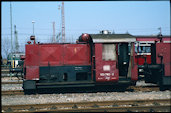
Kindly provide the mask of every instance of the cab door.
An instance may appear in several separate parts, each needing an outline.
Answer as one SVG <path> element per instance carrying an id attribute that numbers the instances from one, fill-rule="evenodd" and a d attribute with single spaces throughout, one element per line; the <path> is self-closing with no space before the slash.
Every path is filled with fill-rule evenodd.
<path id="1" fill-rule="evenodd" d="M 96 82 L 111 82 L 118 81 L 119 74 L 118 72 L 117 65 L 116 67 L 117 61 L 116 63 L 117 59 L 116 48 L 116 44 L 110 44 L 106 43 L 102 44 L 103 43 L 99 43 L 95 44 L 95 65 L 96 69 L 95 67 L 96 73 Z"/>

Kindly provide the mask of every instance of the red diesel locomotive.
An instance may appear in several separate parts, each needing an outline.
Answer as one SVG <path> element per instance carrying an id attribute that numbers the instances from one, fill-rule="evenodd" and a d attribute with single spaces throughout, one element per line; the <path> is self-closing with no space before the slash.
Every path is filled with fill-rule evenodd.
<path id="1" fill-rule="evenodd" d="M 130 85 L 135 85 L 136 81 L 138 80 L 137 65 L 135 61 L 135 49 L 134 42 L 136 42 L 136 37 L 128 34 L 82 34 L 79 38 L 76 44 L 60 43 L 35 43 L 35 37 L 31 35 L 31 39 L 34 40 L 34 44 L 30 41 L 26 44 L 25 49 L 26 53 L 24 63 L 24 71 L 23 88 L 25 93 L 35 93 L 37 89 L 46 88 L 53 88 L 74 87 L 85 87 L 89 86 L 94 87 L 101 85 L 112 85 L 114 88 L 116 84 L 122 84 L 127 83 Z"/>

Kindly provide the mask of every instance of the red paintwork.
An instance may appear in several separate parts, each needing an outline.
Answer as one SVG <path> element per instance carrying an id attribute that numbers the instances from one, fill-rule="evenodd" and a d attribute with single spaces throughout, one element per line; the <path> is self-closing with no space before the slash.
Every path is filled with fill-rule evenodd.
<path id="1" fill-rule="evenodd" d="M 41 66 L 48 66 L 48 62 L 49 64 L 49 65 L 53 66 L 58 65 L 63 65 L 63 53 L 64 49 L 63 45 L 59 44 L 41 44 L 43 45 L 39 45 L 39 55 L 40 53 L 39 57 L 39 61 L 40 59 L 39 64 Z"/>
<path id="2" fill-rule="evenodd" d="M 27 66 L 26 69 L 26 79 L 29 80 L 38 80 L 39 78 L 39 66 Z"/>
<path id="3" fill-rule="evenodd" d="M 90 40 L 90 35 L 86 33 L 84 35 L 83 33 L 81 37 L 82 39 L 82 40 L 86 42 Z"/>
<path id="4" fill-rule="evenodd" d="M 136 39 L 136 41 L 142 42 L 140 41 L 146 41 L 148 44 L 149 42 L 148 41 L 157 41 L 161 40 L 156 37 L 158 36 L 137 36 Z M 165 41 L 169 41 L 170 39 L 170 37 L 168 36 L 163 36 L 162 40 Z"/>
<path id="5" fill-rule="evenodd" d="M 131 68 L 131 80 L 136 81 L 138 80 L 138 66 L 136 62 L 134 61 L 136 60 L 135 55 L 135 45 L 133 43 L 133 57 L 132 55 L 133 59 L 134 60 L 131 60 L 132 65 Z"/>
<path id="6" fill-rule="evenodd" d="M 157 64 L 160 64 L 161 62 L 160 58 L 157 56 L 163 56 L 163 61 L 165 73 L 165 76 L 171 76 L 171 70 L 170 72 L 171 66 L 171 43 L 165 43 L 161 42 L 163 43 L 157 43 L 156 46 L 156 60 Z"/>
<path id="7" fill-rule="evenodd" d="M 141 43 L 145 43 L 143 42 L 148 43 L 154 43 L 155 41 L 159 41 L 161 40 L 156 37 L 158 36 L 137 36 L 136 38 L 136 42 L 137 41 Z M 138 65 L 143 65 L 145 62 L 145 58 L 143 57 L 146 57 L 147 64 L 151 64 L 151 55 L 136 55 L 136 59 L 135 60 Z M 167 41 L 171 41 L 171 38 L 168 36 L 163 36 L 162 40 L 163 42 Z"/>
<path id="8" fill-rule="evenodd" d="M 31 45 L 26 45 L 26 58 L 24 64 L 26 67 L 26 79 L 29 80 L 39 79 L 39 66 L 49 66 L 47 65 L 53 66 L 72 65 L 91 65 L 90 58 L 90 48 L 88 44 L 29 44 Z"/>
<path id="9" fill-rule="evenodd" d="M 39 71 L 38 65 L 39 67 L 39 46 L 37 45 L 26 45 L 26 56 L 24 65 L 26 66 L 26 74 L 25 78 L 28 80 L 32 80 L 39 79 L 39 75 L 38 71 L 39 73 L 38 69 Z"/>
<path id="10" fill-rule="evenodd" d="M 96 65 L 95 63 L 96 67 L 96 82 L 105 82 L 110 81 L 110 82 L 114 81 L 118 81 L 119 79 L 119 72 L 117 68 L 116 67 L 116 61 L 103 61 L 102 58 L 102 44 L 95 44 L 95 59 Z M 104 65 L 110 65 L 110 71 L 104 71 L 103 68 Z M 102 73 L 110 73 L 110 75 L 105 74 L 105 75 Z M 114 73 L 114 75 L 111 74 Z"/>
<path id="11" fill-rule="evenodd" d="M 91 65 L 90 56 L 90 46 L 87 44 L 65 44 L 64 47 L 65 51 L 64 49 L 64 64 L 67 65 Z"/>
<path id="12" fill-rule="evenodd" d="M 26 45 L 26 56 L 25 60 L 26 66 L 39 66 L 39 46 L 38 45 L 34 45 L 30 44 L 32 45 Z"/>
<path id="13" fill-rule="evenodd" d="M 95 59 L 96 65 L 95 63 L 96 67 L 96 82 L 115 82 L 119 80 L 119 71 L 117 67 L 118 60 L 117 62 L 117 60 L 115 61 L 106 61 L 102 60 L 102 44 L 95 44 Z M 137 68 L 138 68 L 136 63 L 135 60 L 135 53 L 133 50 L 133 54 L 132 58 L 134 59 L 131 60 L 132 64 L 131 69 L 131 80 L 135 81 L 138 80 L 138 72 Z M 104 65 L 110 65 L 110 71 L 104 71 L 103 68 Z M 118 53 L 116 49 L 116 54 Z M 114 75 L 112 74 L 113 72 L 114 74 Z M 117 44 L 116 47 L 117 49 Z M 133 49 L 134 51 L 134 48 Z"/>
<path id="14" fill-rule="evenodd" d="M 170 56 L 171 52 L 171 40 L 170 36 L 163 36 L 162 41 L 163 42 L 157 42 L 156 45 L 156 60 L 157 64 L 160 64 L 161 62 L 160 57 L 159 59 L 158 55 L 163 56 L 163 60 L 165 72 L 165 76 L 171 76 L 171 70 L 170 72 L 171 66 L 171 54 Z M 151 37 L 153 36 L 143 37 L 144 36 L 140 37 L 142 36 L 136 38 L 136 40 L 140 42 L 143 41 L 147 41 L 148 44 L 148 41 L 157 41 L 161 40 L 159 39 L 155 36 Z M 138 58 L 138 64 L 141 65 L 144 63 L 144 59 L 142 58 Z M 151 55 L 147 55 L 146 58 L 147 56 L 147 63 L 150 64 L 151 64 Z M 137 58 L 136 61 L 137 63 Z"/>
<path id="15" fill-rule="evenodd" d="M 137 55 L 136 54 L 135 59 L 136 64 L 141 65 L 143 65 L 145 62 L 145 58 L 146 56 L 146 60 L 147 64 L 151 64 L 151 55 Z"/>

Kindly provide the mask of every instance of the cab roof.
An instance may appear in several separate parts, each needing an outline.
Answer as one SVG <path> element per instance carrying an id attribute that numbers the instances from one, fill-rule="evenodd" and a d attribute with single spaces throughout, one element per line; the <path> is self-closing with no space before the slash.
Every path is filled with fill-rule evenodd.
<path id="1" fill-rule="evenodd" d="M 135 42 L 136 41 L 136 37 L 133 36 L 129 34 L 90 34 L 90 35 L 92 39 L 93 43 L 109 43 L 116 42 L 114 43 L 121 42 Z"/>

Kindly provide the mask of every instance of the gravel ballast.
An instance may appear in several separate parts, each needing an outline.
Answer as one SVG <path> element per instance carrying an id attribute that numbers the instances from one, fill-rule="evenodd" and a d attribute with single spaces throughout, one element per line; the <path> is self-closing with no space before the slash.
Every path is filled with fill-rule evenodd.
<path id="1" fill-rule="evenodd" d="M 1 91 L 15 90 L 23 90 L 22 85 L 23 84 L 2 84 L 1 87 Z"/>
<path id="2" fill-rule="evenodd" d="M 74 93 L 68 94 L 70 93 L 60 94 L 46 94 L 28 95 L 24 95 L 6 96 L 2 96 L 1 101 L 3 106 L 4 105 L 16 105 L 21 104 L 19 105 L 26 104 L 39 104 L 55 103 L 60 102 L 58 103 L 67 102 L 78 102 L 95 101 L 104 101 L 121 100 L 130 100 L 147 99 L 171 99 L 170 95 L 171 93 L 171 91 L 167 90 L 165 91 L 161 91 L 143 92 L 108 92 L 88 93 Z"/>
<path id="3" fill-rule="evenodd" d="M 4 96 L 6 95 L 1 96 L 1 99 L 2 105 L 11 105 L 34 104 L 40 104 L 55 103 L 60 102 L 58 103 L 69 102 L 77 102 L 96 101 L 102 101 L 121 100 L 133 100 L 138 99 L 136 100 L 143 99 L 171 99 L 171 91 L 169 90 L 165 90 L 167 91 L 161 91 L 143 92 L 142 91 L 136 92 L 127 92 L 129 91 L 122 92 L 107 92 L 89 93 L 73 93 L 55 94 L 45 94 L 27 95 L 22 95 Z M 8 90 L 22 90 L 22 84 L 2 84 L 1 87 L 1 91 Z M 137 86 L 143 86 L 156 85 L 154 84 L 147 84 L 143 81 L 138 81 L 136 85 Z M 14 80 L 9 80 L 5 80 L 2 81 L 12 81 Z"/>

